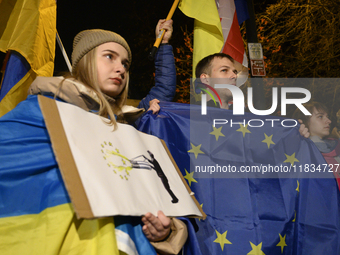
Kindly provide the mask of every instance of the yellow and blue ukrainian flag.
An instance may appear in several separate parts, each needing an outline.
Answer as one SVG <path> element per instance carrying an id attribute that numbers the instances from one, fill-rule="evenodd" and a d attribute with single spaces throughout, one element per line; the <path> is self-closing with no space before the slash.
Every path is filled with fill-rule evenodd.
<path id="1" fill-rule="evenodd" d="M 16 254 L 87 254 L 91 255 L 112 254 L 157 254 L 142 232 L 140 217 L 109 217 L 91 220 L 77 219 L 72 206 L 54 155 L 51 143 L 39 105 L 37 96 L 29 96 L 14 109 L 0 118 L 0 249 L 0 253 L 9 255 Z"/>
<path id="2" fill-rule="evenodd" d="M 12 109 L 27 97 L 27 92 L 30 85 L 37 76 L 53 76 L 55 50 L 56 26 L 56 0 L 19 0 L 15 1 L 7 0 L 2 0 L 0 3 L 1 16 L 0 14 L 0 51 L 7 53 L 8 62 L 7 63 L 0 88 L 0 117 Z"/>

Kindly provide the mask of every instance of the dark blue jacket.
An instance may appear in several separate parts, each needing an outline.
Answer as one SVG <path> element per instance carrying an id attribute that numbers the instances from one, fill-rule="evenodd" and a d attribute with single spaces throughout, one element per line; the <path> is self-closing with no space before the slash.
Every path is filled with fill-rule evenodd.
<path id="1" fill-rule="evenodd" d="M 174 97 L 176 90 L 176 72 L 175 63 L 172 46 L 168 44 L 162 44 L 159 48 L 155 57 L 155 85 L 150 91 L 146 97 L 142 99 L 137 108 L 143 108 L 148 111 L 149 106 L 149 102 L 155 98 L 161 101 L 172 101 Z"/>

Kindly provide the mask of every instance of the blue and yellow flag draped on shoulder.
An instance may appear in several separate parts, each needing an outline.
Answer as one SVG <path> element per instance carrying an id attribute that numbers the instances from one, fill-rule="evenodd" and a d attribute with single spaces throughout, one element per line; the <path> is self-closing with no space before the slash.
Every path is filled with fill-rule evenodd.
<path id="1" fill-rule="evenodd" d="M 299 255 L 340 254 L 340 196 L 333 173 L 329 172 L 326 162 L 312 141 L 299 135 L 298 127 L 285 127 L 281 125 L 283 118 L 274 116 L 259 116 L 248 113 L 235 117 L 230 110 L 208 107 L 207 116 L 201 116 L 201 106 L 162 102 L 159 115 L 145 114 L 139 124 L 139 130 L 157 136 L 165 141 L 184 177 L 207 216 L 206 220 L 195 219 L 199 231 L 189 231 L 190 239 L 185 249 L 188 254 L 226 254 L 230 255 L 248 254 L 265 255 L 282 254 Z M 214 174 L 202 173 L 204 166 L 219 167 L 235 166 L 239 170 L 241 166 L 255 166 L 255 169 L 269 170 L 270 166 L 276 169 L 273 174 L 256 173 L 252 175 L 246 173 L 229 178 L 227 171 L 214 178 Z M 229 123 L 213 126 L 211 121 L 218 116 Z M 295 122 L 285 121 L 283 125 L 291 125 Z M 230 126 L 231 120 L 238 123 Z M 281 166 L 282 173 L 277 173 Z M 290 169 L 291 173 L 283 171 Z M 269 122 L 268 119 L 277 119 Z"/>
<path id="2" fill-rule="evenodd" d="M 56 0 L 19 0 L 15 1 L 7 0 L 2 0 L 0 3 L 1 16 L 0 14 L 0 51 L 8 54 L 8 60 L 0 89 L 0 117 L 15 107 L 20 102 L 26 98 L 29 86 L 37 76 L 52 76 L 54 67 L 55 46 L 56 36 Z"/>
<path id="3" fill-rule="evenodd" d="M 120 254 L 120 249 L 127 254 L 156 254 L 153 248 L 142 232 L 140 218 L 120 217 L 108 217 L 99 219 L 87 220 L 77 219 L 55 158 L 43 117 L 38 103 L 37 96 L 30 96 L 19 104 L 16 108 L 0 118 L 0 250 L 2 255 L 23 254 L 91 254 L 95 255 L 102 254 Z"/>

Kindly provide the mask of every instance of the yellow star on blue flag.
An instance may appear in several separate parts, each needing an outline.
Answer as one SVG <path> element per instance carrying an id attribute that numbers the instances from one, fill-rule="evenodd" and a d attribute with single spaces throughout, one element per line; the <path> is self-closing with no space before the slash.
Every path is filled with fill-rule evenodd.
<path id="1" fill-rule="evenodd" d="M 252 248 L 252 250 L 248 253 L 246 254 L 249 255 L 265 255 L 265 254 L 262 250 L 262 242 L 256 246 L 256 245 L 251 242 L 250 243 L 250 244 Z"/>
<path id="2" fill-rule="evenodd" d="M 196 154 L 195 155 L 196 160 L 198 155 L 199 154 L 203 154 L 205 153 L 200 150 L 201 146 L 201 144 L 197 146 L 196 146 L 191 143 L 191 147 L 193 147 L 187 152 L 192 153 Z"/>
<path id="3" fill-rule="evenodd" d="M 284 162 L 284 163 L 287 162 L 291 163 L 292 166 L 294 166 L 294 162 L 299 162 L 299 160 L 295 158 L 295 151 L 293 154 L 289 156 L 290 155 L 285 154 L 286 158 L 287 158 Z"/>
<path id="4" fill-rule="evenodd" d="M 285 234 L 283 238 L 279 232 L 280 242 L 275 246 L 280 246 L 281 248 L 281 253 L 283 253 L 283 250 L 286 245 L 287 247 L 286 241 L 285 243 L 286 236 Z"/>
<path id="5" fill-rule="evenodd" d="M 248 127 L 247 129 L 248 125 L 247 123 L 246 126 L 244 126 L 241 124 L 240 123 L 240 128 L 237 130 L 235 131 L 242 132 L 244 138 L 246 133 L 251 133 L 248 129 Z"/>
<path id="6" fill-rule="evenodd" d="M 265 137 L 265 138 L 262 142 L 267 144 L 269 150 L 271 144 L 274 144 L 275 146 L 275 144 L 272 140 L 273 135 L 269 136 L 268 137 L 266 133 L 264 133 Z"/>
<path id="7" fill-rule="evenodd" d="M 218 141 L 218 138 L 221 136 L 225 137 L 225 135 L 221 132 L 222 126 L 219 128 L 217 128 L 213 126 L 213 131 L 208 134 L 215 135 L 216 141 Z"/>
<path id="8" fill-rule="evenodd" d="M 189 184 L 189 186 L 191 186 L 191 182 L 196 182 L 197 184 L 197 182 L 193 177 L 194 172 L 193 170 L 190 174 L 185 168 L 186 175 L 183 177 L 188 180 Z"/>
<path id="9" fill-rule="evenodd" d="M 225 243 L 226 244 L 232 244 L 227 238 L 226 240 L 227 231 L 226 231 L 222 234 L 221 234 L 216 230 L 215 229 L 217 237 L 214 241 L 215 243 L 219 243 L 221 247 L 222 251 L 223 251 Z"/>

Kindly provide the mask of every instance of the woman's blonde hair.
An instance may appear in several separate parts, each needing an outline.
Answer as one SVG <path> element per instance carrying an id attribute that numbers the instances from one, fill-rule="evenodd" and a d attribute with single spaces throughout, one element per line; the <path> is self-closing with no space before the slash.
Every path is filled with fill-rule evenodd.
<path id="1" fill-rule="evenodd" d="M 96 55 L 98 46 L 97 46 L 82 57 L 73 72 L 71 76 L 72 77 L 81 82 L 87 87 L 95 92 L 99 99 L 99 108 L 98 115 L 105 117 L 110 119 L 108 124 L 113 125 L 116 129 L 116 120 L 115 116 L 119 115 L 122 111 L 122 107 L 126 104 L 128 94 L 129 82 L 129 72 L 126 73 L 127 77 L 126 85 L 118 96 L 114 98 L 114 103 L 111 105 L 107 99 L 109 96 L 104 94 L 101 90 L 98 84 L 97 65 L 97 60 Z"/>

